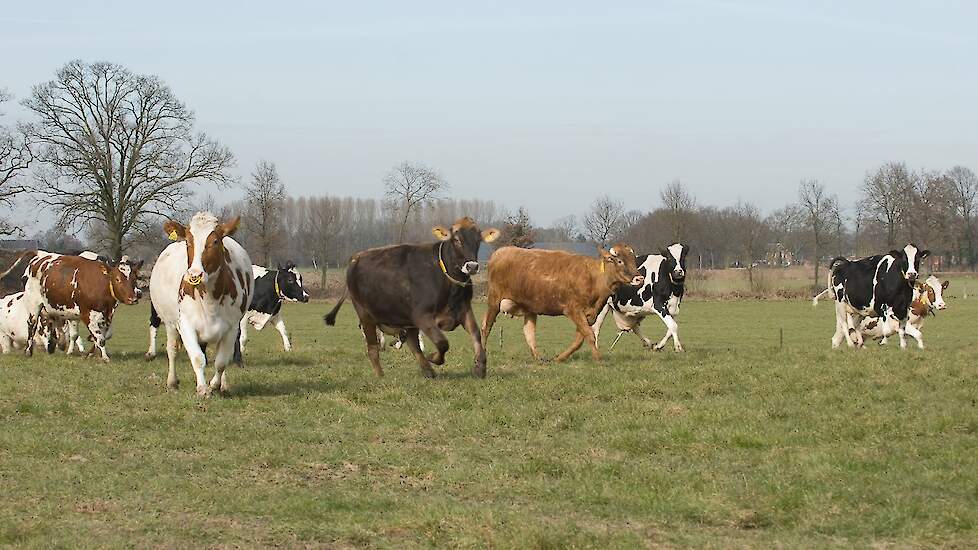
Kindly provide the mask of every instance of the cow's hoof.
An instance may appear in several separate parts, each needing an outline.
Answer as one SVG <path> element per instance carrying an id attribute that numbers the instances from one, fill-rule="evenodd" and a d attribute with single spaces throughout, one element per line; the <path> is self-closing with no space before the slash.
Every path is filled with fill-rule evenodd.
<path id="1" fill-rule="evenodd" d="M 486 365 L 482 364 L 476 364 L 473 369 L 473 373 L 475 377 L 482 379 L 486 378 Z"/>
<path id="2" fill-rule="evenodd" d="M 211 394 L 211 390 L 209 386 L 197 386 L 196 393 L 197 397 L 202 398 L 209 398 Z"/>
<path id="3" fill-rule="evenodd" d="M 149 353 L 147 352 L 144 356 L 145 361 L 150 362 L 148 361 L 153 361 L 156 357 L 156 353 Z"/>
<path id="4" fill-rule="evenodd" d="M 167 388 L 170 390 L 177 390 L 179 387 L 179 380 L 175 379 L 172 379 L 167 381 Z"/>
<path id="5" fill-rule="evenodd" d="M 431 367 L 426 367 L 428 368 L 423 368 L 421 369 L 422 375 L 426 378 L 430 379 L 434 379 L 436 377 L 436 373 L 435 372 Z"/>
<path id="6" fill-rule="evenodd" d="M 31 357 L 32 355 L 32 350 L 28 349 L 24 351 L 24 353 L 26 357 Z"/>

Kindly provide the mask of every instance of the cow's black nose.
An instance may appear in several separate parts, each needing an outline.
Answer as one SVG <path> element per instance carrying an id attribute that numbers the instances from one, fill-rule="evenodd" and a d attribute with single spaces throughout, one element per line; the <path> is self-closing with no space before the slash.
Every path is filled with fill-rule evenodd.
<path id="1" fill-rule="evenodd" d="M 305 303 L 309 301 L 309 297 L 308 294 L 304 294 L 301 299 L 302 302 Z"/>
<path id="2" fill-rule="evenodd" d="M 468 275 L 475 275 L 479 270 L 479 262 L 466 262 L 461 270 Z"/>

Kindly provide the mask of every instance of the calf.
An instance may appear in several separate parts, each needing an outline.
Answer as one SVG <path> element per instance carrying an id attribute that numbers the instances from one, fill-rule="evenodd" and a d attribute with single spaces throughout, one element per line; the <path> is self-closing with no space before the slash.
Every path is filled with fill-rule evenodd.
<path id="1" fill-rule="evenodd" d="M 270 320 L 282 337 L 285 352 L 293 350 L 292 348 L 281 313 L 282 303 L 286 301 L 308 303 L 309 297 L 302 285 L 302 279 L 294 263 L 289 262 L 284 266 L 279 266 L 277 270 L 272 270 L 256 265 L 252 266 L 254 278 L 254 296 L 250 307 L 240 324 L 240 348 L 243 353 L 247 337 L 247 328 L 249 324 L 260 332 Z"/>
<path id="2" fill-rule="evenodd" d="M 377 376 L 384 376 L 379 360 L 380 346 L 377 329 L 389 334 L 400 334 L 417 358 L 422 374 L 430 378 L 436 376 L 430 364 L 443 365 L 450 344 L 442 331 L 451 331 L 461 324 L 470 333 L 475 350 L 474 374 L 482 379 L 486 374 L 486 357 L 477 322 L 471 307 L 473 291 L 471 277 L 479 270 L 478 253 L 481 242 L 492 242 L 500 235 L 497 229 L 480 230 L 471 218 L 458 219 L 450 228 L 435 226 L 432 231 L 438 240 L 435 244 L 399 245 L 367 250 L 356 254 L 350 261 L 346 275 L 346 291 L 337 304 L 323 319 L 328 326 L 334 325 L 339 310 L 347 296 L 352 300 L 367 344 L 367 354 Z M 419 332 L 423 332 L 436 348 L 431 356 L 426 356 L 419 346 Z"/>
<path id="3" fill-rule="evenodd" d="M 844 339 L 849 347 L 862 346 L 863 340 L 856 317 L 868 317 L 881 318 L 882 336 L 889 336 L 894 330 L 902 335 L 905 331 L 916 339 L 920 334 L 915 326 L 906 324 L 913 295 L 913 285 L 918 276 L 920 261 L 931 253 L 927 250 L 920 251 L 914 244 L 908 244 L 904 249 L 852 261 L 839 257 L 830 262 L 829 284 L 836 304 L 836 332 L 832 339 L 832 347 L 837 349 Z"/>
<path id="4" fill-rule="evenodd" d="M 534 359 L 541 360 L 536 347 L 535 330 L 537 315 L 566 316 L 575 324 L 577 330 L 575 339 L 569 347 L 556 357 L 555 361 L 564 361 L 580 348 L 586 340 L 591 347 L 593 359 L 600 360 L 600 355 L 591 326 L 610 295 L 623 285 L 641 286 L 644 279 L 636 267 L 636 259 L 632 248 L 620 242 L 607 250 L 599 249 L 600 258 L 593 258 L 561 251 L 508 247 L 497 250 L 489 261 L 488 308 L 481 334 L 484 346 L 499 312 L 524 317 L 524 335 Z"/>
<path id="5" fill-rule="evenodd" d="M 28 341 L 29 314 L 24 292 L 19 292 L 0 298 L 0 352 L 7 354 L 14 350 L 22 350 L 26 348 Z M 53 353 L 55 341 L 52 337 L 52 328 L 50 320 L 45 317 L 42 312 L 41 316 L 37 321 L 37 327 L 34 338 L 36 343 L 47 349 L 49 353 Z"/>
<path id="6" fill-rule="evenodd" d="M 614 342 L 625 332 L 632 332 L 641 340 L 646 348 L 661 350 L 672 336 L 675 351 L 684 351 L 678 335 L 678 325 L 675 319 L 683 298 L 688 246 L 677 242 L 655 255 L 639 256 L 637 260 L 639 273 L 645 278 L 642 287 L 622 285 L 608 300 L 592 327 L 597 342 L 601 326 L 605 317 L 610 311 L 620 332 Z M 655 345 L 640 332 L 640 326 L 645 317 L 652 314 L 657 315 L 667 327 L 666 335 Z"/>
<path id="7" fill-rule="evenodd" d="M 222 223 L 210 212 L 199 212 L 192 217 L 188 227 L 171 220 L 164 223 L 164 231 L 174 242 L 161 253 L 153 269 L 150 281 L 152 306 L 167 331 L 168 387 L 174 389 L 178 387 L 175 365 L 178 334 L 189 357 L 196 376 L 196 391 L 199 396 L 205 397 L 215 390 L 225 393 L 229 390 L 225 369 L 231 360 L 240 361 L 238 334 L 240 323 L 251 302 L 254 284 L 250 259 L 247 253 L 231 236 L 239 226 L 240 217 Z M 209 344 L 215 348 L 215 374 L 208 384 L 205 378 L 206 357 L 202 347 Z"/>
<path id="8" fill-rule="evenodd" d="M 943 298 L 943 292 L 949 285 L 949 281 L 942 282 L 935 276 L 931 275 L 924 283 L 915 283 L 907 324 L 916 328 L 918 336 L 911 335 L 916 339 L 918 348 L 924 349 L 921 329 L 927 314 L 936 315 L 936 311 L 946 310 L 946 303 Z M 863 318 L 859 328 L 864 338 L 869 337 L 878 339 L 880 345 L 886 345 L 887 337 L 884 333 L 884 328 L 878 318 Z M 901 347 L 906 347 L 905 336 L 900 332 Z M 891 325 L 889 332 L 898 332 L 898 327 Z"/>
<path id="9" fill-rule="evenodd" d="M 102 360 L 109 361 L 105 346 L 111 335 L 111 323 L 114 312 L 119 303 L 136 304 L 142 292 L 137 288 L 138 273 L 143 261 L 133 262 L 126 257 L 118 263 L 108 264 L 102 261 L 76 256 L 61 255 L 38 250 L 24 253 L 10 269 L 0 277 L 15 270 L 22 271 L 25 282 L 24 300 L 28 318 L 28 340 L 25 347 L 25 354 L 32 355 L 34 342 L 33 337 L 42 311 L 55 324 L 66 324 L 69 330 L 68 341 L 78 340 L 77 323 L 70 322 L 80 320 L 87 325 L 94 348 L 89 353 L 100 352 Z"/>

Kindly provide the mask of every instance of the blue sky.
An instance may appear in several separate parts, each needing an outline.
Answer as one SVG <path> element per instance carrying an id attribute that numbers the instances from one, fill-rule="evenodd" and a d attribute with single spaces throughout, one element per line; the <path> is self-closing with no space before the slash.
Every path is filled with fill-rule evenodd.
<path id="1" fill-rule="evenodd" d="M 943 169 L 960 163 L 978 170 L 978 33 L 978 2 L 777 2 L 773 1 L 579 2 L 340 2 L 32 2 L 7 3 L 0 10 L 0 85 L 21 98 L 69 59 L 108 60 L 163 78 L 198 115 L 198 127 L 232 148 L 238 159 L 238 173 L 245 177 L 259 158 L 276 162 L 291 194 L 381 195 L 383 173 L 402 160 L 420 161 L 442 171 L 457 196 L 494 199 L 510 207 L 527 206 L 538 224 L 584 211 L 596 194 L 609 194 L 642 211 L 657 206 L 659 189 L 674 178 L 684 181 L 702 203 L 723 205 L 749 199 L 768 211 L 793 200 L 799 179 L 818 178 L 849 205 L 865 172 L 884 162 L 898 159 L 920 168 Z M 24 113 L 8 108 L 8 120 Z"/>

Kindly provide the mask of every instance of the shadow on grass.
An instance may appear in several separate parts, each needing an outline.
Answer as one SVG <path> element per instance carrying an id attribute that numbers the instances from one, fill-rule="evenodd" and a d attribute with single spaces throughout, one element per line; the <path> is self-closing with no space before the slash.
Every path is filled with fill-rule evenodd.
<path id="1" fill-rule="evenodd" d="M 315 393 L 324 393 L 334 388 L 331 383 L 323 379 L 316 380 L 301 380 L 270 382 L 250 382 L 235 384 L 231 390 L 231 397 L 236 398 L 259 397 L 269 397 L 291 395 L 303 395 Z"/>

